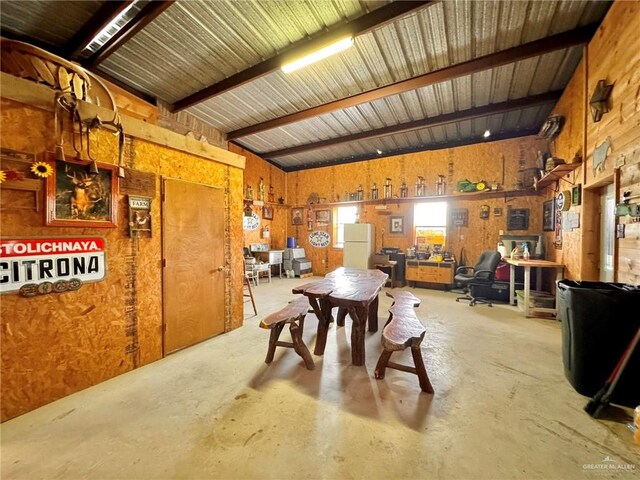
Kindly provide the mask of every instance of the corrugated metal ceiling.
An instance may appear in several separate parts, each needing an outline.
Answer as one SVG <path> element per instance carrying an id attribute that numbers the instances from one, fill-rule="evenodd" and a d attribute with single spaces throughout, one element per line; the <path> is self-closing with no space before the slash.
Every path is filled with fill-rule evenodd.
<path id="1" fill-rule="evenodd" d="M 353 48 L 289 75 L 276 71 L 187 109 L 189 113 L 226 133 L 490 54 L 602 20 L 610 2 L 562 1 L 441 1 L 356 37 Z M 296 42 L 384 6 L 390 2 L 334 0 L 244 1 L 210 1 L 178 0 L 98 66 L 100 70 L 145 93 L 172 103 L 279 53 Z M 259 154 L 397 124 L 564 89 L 581 56 L 581 47 L 572 47 L 322 115 L 240 138 L 236 141 Z M 540 127 L 553 105 L 545 104 L 512 112 L 372 139 L 357 141 L 271 159 L 285 168 L 370 156 L 377 148 L 388 153 L 476 139 L 487 127 L 497 134 L 516 134 Z M 61 47 L 104 2 L 1 1 L 2 29 Z"/>

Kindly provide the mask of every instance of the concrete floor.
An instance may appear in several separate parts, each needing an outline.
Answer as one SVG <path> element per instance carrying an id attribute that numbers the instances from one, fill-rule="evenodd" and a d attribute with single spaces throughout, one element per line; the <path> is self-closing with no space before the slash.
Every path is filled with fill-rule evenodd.
<path id="1" fill-rule="evenodd" d="M 308 372 L 292 349 L 279 348 L 271 367 L 263 364 L 270 332 L 258 328 L 259 318 L 283 306 L 301 279 L 275 279 L 256 288 L 259 316 L 245 315 L 245 326 L 180 352 L 155 363 L 60 400 L 2 424 L 2 477 L 9 479 L 105 479 L 208 478 L 231 479 L 510 479 L 637 478 L 640 453 L 622 419 L 594 420 L 582 410 L 587 400 L 575 392 L 562 375 L 560 324 L 550 320 L 525 319 L 516 308 L 504 305 L 470 307 L 454 301 L 456 294 L 422 289 L 410 289 L 424 301 L 417 311 L 427 330 L 423 354 L 436 395 L 421 394 L 416 376 L 390 369 L 384 380 L 374 380 L 373 372 L 380 350 L 380 333 L 367 334 L 366 368 L 350 366 L 350 320 L 345 327 L 331 327 L 325 356 L 315 357 L 316 370 Z M 317 320 L 309 313 L 304 338 L 312 350 Z M 381 295 L 380 311 L 382 325 L 390 300 Z"/>

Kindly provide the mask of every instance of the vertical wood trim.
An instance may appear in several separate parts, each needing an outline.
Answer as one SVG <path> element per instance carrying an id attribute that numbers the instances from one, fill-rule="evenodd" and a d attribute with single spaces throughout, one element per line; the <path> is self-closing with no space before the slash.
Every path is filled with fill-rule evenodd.
<path id="1" fill-rule="evenodd" d="M 619 259 L 619 239 L 617 238 L 617 226 L 620 222 L 620 218 L 614 215 L 614 227 L 616 230 L 613 232 L 614 236 L 613 268 L 613 281 L 616 282 L 618 281 Z M 614 202 L 616 206 L 619 203 L 620 199 L 620 168 L 615 168 L 614 171 L 613 181 L 614 191 Z"/>

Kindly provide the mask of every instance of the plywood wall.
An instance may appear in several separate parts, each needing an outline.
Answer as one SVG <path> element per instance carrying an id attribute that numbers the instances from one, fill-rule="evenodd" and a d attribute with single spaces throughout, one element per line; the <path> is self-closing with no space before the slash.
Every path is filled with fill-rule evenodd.
<path id="1" fill-rule="evenodd" d="M 247 247 L 253 243 L 267 243 L 270 249 L 282 249 L 286 246 L 287 222 L 289 211 L 286 200 L 286 173 L 282 170 L 264 160 L 258 156 L 230 142 L 228 150 L 246 157 L 246 167 L 244 172 L 243 185 L 244 196 L 246 197 L 247 187 L 251 186 L 253 190 L 253 198 L 258 200 L 258 187 L 261 177 L 265 185 L 265 195 L 267 199 L 267 205 L 274 210 L 273 220 L 267 220 L 263 218 L 263 210 L 261 206 L 250 205 L 260 218 L 260 229 L 252 231 L 244 231 L 243 245 Z M 273 186 L 275 202 L 268 202 L 269 186 Z M 269 227 L 269 238 L 264 237 L 264 227 Z M 282 205 L 277 201 L 282 198 Z"/>
<path id="2" fill-rule="evenodd" d="M 600 251 L 599 232 L 600 213 L 599 198 L 602 187 L 614 183 L 616 175 L 619 179 L 617 195 L 619 199 L 626 190 L 640 195 L 640 175 L 638 171 L 640 160 L 640 67 L 640 2 L 617 1 L 613 4 L 592 40 L 585 49 L 586 58 L 582 60 L 553 112 L 566 116 L 567 123 L 554 144 L 559 157 L 570 158 L 577 152 L 583 152 L 583 166 L 565 178 L 582 185 L 582 204 L 570 208 L 581 215 L 580 228 L 564 233 L 562 249 L 553 251 L 551 258 L 566 264 L 565 277 L 584 280 L 598 280 Z M 625 238 L 616 240 L 617 256 L 615 260 L 618 282 L 639 285 L 640 246 L 638 242 L 638 223 L 626 218 L 619 218 L 618 223 L 626 223 Z M 586 108 L 600 79 L 614 85 L 610 100 L 611 111 L 604 114 L 600 122 L 594 122 L 590 111 Z M 602 168 L 594 169 L 593 153 L 608 137 L 611 141 L 611 150 Z M 547 198 L 553 198 L 559 188 L 569 188 L 566 182 L 561 182 L 546 193 Z"/>
<path id="3" fill-rule="evenodd" d="M 242 325 L 242 229 L 240 219 L 242 204 L 242 170 L 130 137 L 126 144 L 125 165 L 133 170 L 152 174 L 155 179 L 152 207 L 153 237 L 130 238 L 127 232 L 126 196 L 118 195 L 118 219 L 116 228 L 44 227 L 43 208 L 38 212 L 35 208 L 17 209 L 12 206 L 28 206 L 31 200 L 23 198 L 26 193 L 2 187 L 2 213 L 0 225 L 4 237 L 29 237 L 85 235 L 105 237 L 106 242 L 107 278 L 101 282 L 86 284 L 78 291 L 27 298 L 5 293 L 1 299 L 2 385 L 2 420 L 8 419 L 162 357 L 161 224 L 160 175 L 224 188 L 228 194 L 225 207 L 226 247 L 230 269 L 226 280 L 225 323 L 227 331 Z M 2 119 L 1 142 L 2 148 L 35 153 L 54 150 L 53 114 L 2 98 L 1 109 Z M 99 162 L 114 164 L 117 158 L 117 139 L 109 133 L 96 133 L 92 138 L 92 153 Z M 67 131 L 65 146 L 72 145 Z M 73 150 L 67 149 L 67 155 L 73 155 Z"/>
<path id="4" fill-rule="evenodd" d="M 573 76 L 553 111 L 552 115 L 563 115 L 565 123 L 561 133 L 549 146 L 549 152 L 555 156 L 564 160 L 569 163 L 577 161 L 576 157 L 584 160 L 585 120 L 585 81 L 586 63 L 584 58 L 579 64 Z M 581 255 L 583 230 L 579 228 L 563 232 L 561 248 L 554 246 L 555 232 L 547 232 L 545 236 L 545 242 L 547 249 L 547 259 L 565 264 L 564 274 L 566 278 L 580 278 L 582 259 Z M 575 186 L 582 188 L 585 162 L 582 160 L 582 166 L 566 175 L 562 179 L 552 184 L 543 191 L 546 200 L 554 200 L 560 190 L 570 190 Z M 571 212 L 576 213 L 583 217 L 583 205 L 571 205 Z M 554 272 L 544 272 L 550 276 Z"/>
<path id="5" fill-rule="evenodd" d="M 288 197 L 291 205 L 305 207 L 305 218 L 309 211 L 313 220 L 316 209 L 326 209 L 324 205 L 308 205 L 309 197 L 314 193 L 328 201 L 344 200 L 346 195 L 362 185 L 367 199 L 374 182 L 382 195 L 382 187 L 387 177 L 391 178 L 395 194 L 399 193 L 400 184 L 404 181 L 409 185 L 409 196 L 415 196 L 415 183 L 419 174 L 424 177 L 428 195 L 435 195 L 438 174 L 445 175 L 447 194 L 455 194 L 457 180 L 485 181 L 491 186 L 499 184 L 501 189 L 512 193 L 495 199 L 461 195 L 447 199 L 450 208 L 467 208 L 469 212 L 469 227 L 449 228 L 447 249 L 458 257 L 463 248 L 467 263 L 473 263 L 483 249 L 496 248 L 500 230 L 506 231 L 507 209 L 512 208 L 530 208 L 529 230 L 516 233 L 541 233 L 542 199 L 536 195 L 519 195 L 513 192 L 522 176 L 521 170 L 534 167 L 538 150 L 546 149 L 546 143 L 533 136 L 441 150 L 428 151 L 383 158 L 374 160 L 292 172 L 287 174 Z M 397 246 L 404 250 L 413 244 L 413 204 L 389 201 L 388 210 L 377 210 L 373 205 L 359 204 L 360 223 L 373 223 L 376 228 L 376 251 L 383 246 Z M 289 227 L 290 236 L 296 237 L 298 244 L 305 247 L 307 256 L 312 260 L 315 274 L 322 274 L 342 265 L 342 250 L 333 247 L 315 248 L 308 243 L 309 229 L 306 225 Z M 405 232 L 401 235 L 389 235 L 389 218 L 397 215 L 405 217 Z M 481 205 L 489 205 L 491 213 L 489 219 L 480 219 Z M 320 230 L 333 234 L 332 226 L 317 226 L 314 221 L 311 231 Z M 502 216 L 494 216 L 495 208 L 502 209 Z M 335 215 L 336 204 L 329 207 Z"/>

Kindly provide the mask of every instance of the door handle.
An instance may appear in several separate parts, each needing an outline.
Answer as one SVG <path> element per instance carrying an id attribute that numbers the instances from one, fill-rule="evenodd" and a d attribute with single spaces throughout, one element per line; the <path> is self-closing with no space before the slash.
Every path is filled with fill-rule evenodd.
<path id="1" fill-rule="evenodd" d="M 223 264 L 221 267 L 220 265 L 217 269 L 218 272 L 219 270 L 219 272 L 224 270 L 225 266 Z"/>

